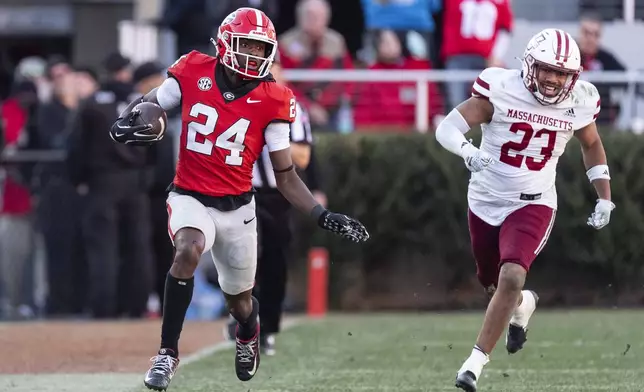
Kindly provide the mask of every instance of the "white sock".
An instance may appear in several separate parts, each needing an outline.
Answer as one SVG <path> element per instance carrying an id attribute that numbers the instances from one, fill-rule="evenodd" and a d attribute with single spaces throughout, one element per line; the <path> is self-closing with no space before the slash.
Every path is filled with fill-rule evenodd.
<path id="1" fill-rule="evenodd" d="M 520 305 L 516 308 L 511 318 L 510 323 L 526 328 L 530 318 L 536 308 L 536 302 L 533 294 L 528 290 L 524 290 L 521 292 L 522 296 L 522 301 Z"/>
<path id="2" fill-rule="evenodd" d="M 475 346 L 472 351 L 472 352 L 468 358 L 463 364 L 458 372 L 460 374 L 466 371 L 471 371 L 475 375 L 477 380 L 479 379 L 483 368 L 489 361 L 489 356 Z"/>

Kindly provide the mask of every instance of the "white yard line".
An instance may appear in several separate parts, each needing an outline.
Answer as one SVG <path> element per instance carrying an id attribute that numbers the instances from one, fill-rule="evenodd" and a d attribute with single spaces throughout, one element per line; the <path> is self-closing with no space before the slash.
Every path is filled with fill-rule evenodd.
<path id="1" fill-rule="evenodd" d="M 181 359 L 180 366 L 187 365 L 201 360 L 217 352 L 225 350 L 234 347 L 234 341 L 223 341 L 201 349 Z M 305 322 L 305 318 L 298 317 L 298 318 L 287 319 L 283 321 L 282 327 L 282 331 L 285 331 L 295 326 Z"/>
<path id="2" fill-rule="evenodd" d="M 140 389 L 143 385 L 143 373 L 112 373 L 78 374 L 71 373 L 67 374 L 34 374 L 0 375 L 0 392 L 95 392 L 116 391 L 129 392 Z M 203 359 L 217 352 L 235 347 L 232 341 L 224 341 L 204 348 L 182 358 L 181 365 L 187 365 Z M 283 330 L 287 330 L 308 320 L 304 317 L 288 318 L 283 322 Z"/>
<path id="3" fill-rule="evenodd" d="M 116 391 L 131 391 L 134 384 L 137 380 L 142 380 L 141 375 L 132 373 L 98 373 L 94 374 L 30 374 L 8 375 L 0 375 L 0 391 L 7 392 L 93 392 Z"/>

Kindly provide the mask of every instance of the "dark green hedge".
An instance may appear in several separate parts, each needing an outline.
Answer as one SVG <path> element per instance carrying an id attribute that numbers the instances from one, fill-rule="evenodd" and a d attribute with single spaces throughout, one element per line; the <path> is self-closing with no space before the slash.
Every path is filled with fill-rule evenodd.
<path id="1" fill-rule="evenodd" d="M 314 244 L 328 246 L 333 262 L 332 274 L 336 291 L 346 290 L 340 282 L 348 265 L 360 269 L 365 280 L 377 270 L 382 274 L 370 286 L 367 282 L 363 293 L 382 291 L 383 286 L 391 286 L 387 292 L 393 293 L 401 284 L 415 287 L 427 281 L 426 286 L 436 285 L 438 279 L 444 291 L 457 290 L 476 275 L 469 247 L 466 192 L 469 173 L 460 158 L 444 150 L 435 140 L 434 135 L 374 135 L 355 134 L 348 136 L 325 135 L 317 141 L 317 151 L 324 176 L 330 210 L 352 214 L 363 222 L 371 234 L 371 240 L 362 245 L 354 245 L 317 230 L 310 239 L 299 239 L 299 252 Z M 559 204 L 556 224 L 547 246 L 532 269 L 544 282 L 565 285 L 580 279 L 589 284 L 608 284 L 615 288 L 643 288 L 644 214 L 642 210 L 644 193 L 644 139 L 633 135 L 612 133 L 602 136 L 612 172 L 613 199 L 617 206 L 609 226 L 598 232 L 586 225 L 586 220 L 594 207 L 596 195 L 586 176 L 578 143 L 573 138 L 560 161 L 557 180 Z M 584 278 L 584 273 L 597 278 L 596 283 Z M 478 145 L 479 134 L 473 133 L 472 137 Z M 393 279 L 402 279 L 406 282 L 388 282 Z"/>

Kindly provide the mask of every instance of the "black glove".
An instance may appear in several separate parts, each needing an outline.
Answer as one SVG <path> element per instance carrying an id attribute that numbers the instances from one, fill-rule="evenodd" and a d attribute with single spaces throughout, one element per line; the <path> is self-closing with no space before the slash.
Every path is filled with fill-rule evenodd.
<path id="1" fill-rule="evenodd" d="M 130 145 L 148 145 L 159 140 L 159 135 L 148 132 L 153 128 L 151 124 L 146 124 L 134 125 L 141 114 L 140 110 L 133 110 L 123 117 L 119 117 L 110 129 L 110 136 L 114 141 Z"/>
<path id="2" fill-rule="evenodd" d="M 319 205 L 313 209 L 311 214 L 318 217 L 317 220 L 319 226 L 326 230 L 330 231 L 354 242 L 365 241 L 369 239 L 369 234 L 363 224 L 355 219 L 342 214 L 330 212 Z"/>

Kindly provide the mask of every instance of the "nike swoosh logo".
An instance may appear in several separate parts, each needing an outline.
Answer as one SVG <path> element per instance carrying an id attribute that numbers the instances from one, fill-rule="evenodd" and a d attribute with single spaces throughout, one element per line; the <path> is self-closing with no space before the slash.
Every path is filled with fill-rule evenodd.
<path id="1" fill-rule="evenodd" d="M 254 103 L 258 103 L 262 101 L 260 100 L 253 100 L 249 98 L 247 99 L 247 103 L 251 104 Z"/>
<path id="2" fill-rule="evenodd" d="M 249 220 L 244 220 L 244 224 L 248 224 L 254 220 L 256 218 L 254 217 Z"/>
<path id="3" fill-rule="evenodd" d="M 115 132 L 115 136 L 118 137 L 120 137 L 126 135 L 126 132 L 122 132 L 122 133 Z M 117 128 L 120 130 L 126 130 L 127 128 L 128 127 L 124 127 L 117 124 Z"/>
<path id="4" fill-rule="evenodd" d="M 257 357 L 255 357 L 252 369 L 248 371 L 248 373 L 250 376 L 254 376 L 255 372 L 256 374 L 257 366 Z"/>

